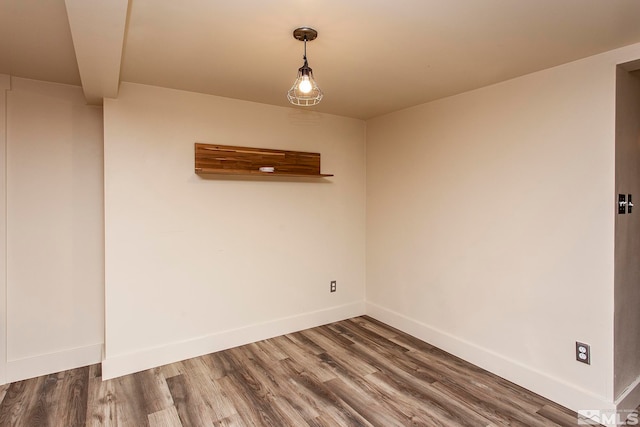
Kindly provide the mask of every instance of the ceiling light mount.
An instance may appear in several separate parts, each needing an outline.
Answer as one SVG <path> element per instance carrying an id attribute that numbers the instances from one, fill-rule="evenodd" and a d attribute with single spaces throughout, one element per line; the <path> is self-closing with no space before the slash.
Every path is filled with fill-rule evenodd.
<path id="1" fill-rule="evenodd" d="M 301 27 L 293 30 L 293 37 L 298 40 L 304 42 L 303 66 L 299 68 L 296 80 L 287 94 L 287 98 L 291 104 L 299 106 L 311 106 L 316 105 L 323 99 L 323 93 L 319 88 L 313 76 L 313 72 L 308 63 L 306 49 L 306 43 L 317 38 L 318 34 L 316 30 L 309 27 Z"/>
<path id="2" fill-rule="evenodd" d="M 318 35 L 317 31 L 315 29 L 308 27 L 301 27 L 293 30 L 293 37 L 300 41 L 312 41 L 316 39 Z"/>

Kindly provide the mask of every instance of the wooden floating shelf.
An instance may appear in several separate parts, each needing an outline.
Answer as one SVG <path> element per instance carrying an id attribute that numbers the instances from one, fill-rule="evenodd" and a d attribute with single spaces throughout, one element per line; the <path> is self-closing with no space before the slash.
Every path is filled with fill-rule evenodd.
<path id="1" fill-rule="evenodd" d="M 245 147 L 195 143 L 195 173 L 202 175 L 278 176 L 287 177 L 320 178 L 334 176 L 331 174 L 321 174 L 320 169 L 320 154 L 316 153 Z M 273 172 L 262 171 L 261 168 L 273 168 Z"/>

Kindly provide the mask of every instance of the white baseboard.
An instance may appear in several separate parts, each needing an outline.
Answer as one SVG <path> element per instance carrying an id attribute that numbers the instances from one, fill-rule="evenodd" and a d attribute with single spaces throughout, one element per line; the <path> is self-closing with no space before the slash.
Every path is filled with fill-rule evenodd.
<path id="1" fill-rule="evenodd" d="M 247 326 L 185 341 L 173 343 L 159 347 L 147 349 L 134 353 L 105 358 L 102 363 L 102 376 L 104 380 L 199 356 L 302 330 L 362 315 L 365 313 L 365 301 L 358 302 L 331 308 Z"/>
<path id="2" fill-rule="evenodd" d="M 521 363 L 435 328 L 373 303 L 367 301 L 367 315 L 435 346 L 551 400 L 559 404 L 575 411 L 582 409 L 596 408 L 602 410 L 615 410 L 615 404 L 604 397 L 597 395 L 527 366 Z"/>
<path id="3" fill-rule="evenodd" d="M 618 411 L 623 411 L 623 412 L 635 410 L 640 404 L 640 377 L 639 377 L 634 381 L 617 397 L 616 402 L 616 407 Z"/>
<path id="4" fill-rule="evenodd" d="M 14 382 L 71 369 L 82 367 L 93 364 L 100 363 L 102 359 L 102 354 L 103 344 L 98 344 L 52 353 L 21 359 L 7 361 L 7 382 Z"/>

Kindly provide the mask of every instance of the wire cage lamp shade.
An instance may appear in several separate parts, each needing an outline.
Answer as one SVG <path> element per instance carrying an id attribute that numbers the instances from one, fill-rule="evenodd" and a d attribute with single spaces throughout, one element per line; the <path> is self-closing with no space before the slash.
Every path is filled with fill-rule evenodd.
<path id="1" fill-rule="evenodd" d="M 314 78 L 312 69 L 309 67 L 306 52 L 306 42 L 314 40 L 317 36 L 317 31 L 311 28 L 306 27 L 302 27 L 294 30 L 293 35 L 296 39 L 304 42 L 303 66 L 298 69 L 297 77 L 291 88 L 287 93 L 287 98 L 291 104 L 299 106 L 310 106 L 317 105 L 322 99 L 324 94 L 318 86 Z"/>

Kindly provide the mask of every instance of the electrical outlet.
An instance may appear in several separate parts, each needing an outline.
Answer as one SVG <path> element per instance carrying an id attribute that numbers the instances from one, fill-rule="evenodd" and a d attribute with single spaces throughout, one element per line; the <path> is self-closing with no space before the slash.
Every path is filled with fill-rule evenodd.
<path id="1" fill-rule="evenodd" d="M 576 360 L 583 363 L 590 365 L 590 346 L 587 344 L 576 342 Z"/>
<path id="2" fill-rule="evenodd" d="M 331 281 L 330 284 L 330 292 L 336 292 L 337 288 L 337 282 L 335 281 Z"/>

